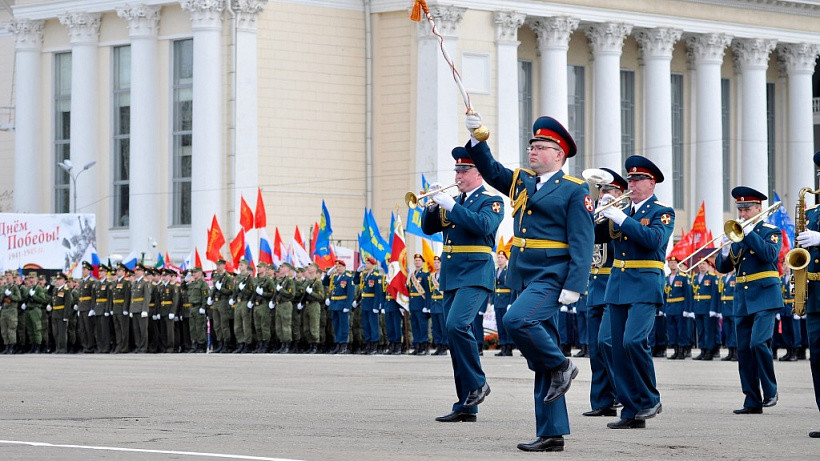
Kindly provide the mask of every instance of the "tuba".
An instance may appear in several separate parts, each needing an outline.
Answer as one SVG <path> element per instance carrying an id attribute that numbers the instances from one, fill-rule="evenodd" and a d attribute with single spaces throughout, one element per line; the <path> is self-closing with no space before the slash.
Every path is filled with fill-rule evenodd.
<path id="1" fill-rule="evenodd" d="M 605 263 L 607 259 L 607 244 L 595 244 L 593 248 L 592 263 L 593 268 L 601 268 Z"/>
<path id="2" fill-rule="evenodd" d="M 792 275 L 789 283 L 791 294 L 794 300 L 793 309 L 793 313 L 800 316 L 805 315 L 806 309 L 808 282 L 808 272 L 807 267 L 810 261 L 811 257 L 808 251 L 802 247 L 795 241 L 795 248 L 789 251 L 785 258 L 785 263 L 792 271 Z M 820 189 L 814 190 L 806 186 L 799 191 L 795 214 L 795 235 L 798 235 L 807 229 L 805 213 L 805 195 L 809 193 L 817 195 L 820 194 Z"/>

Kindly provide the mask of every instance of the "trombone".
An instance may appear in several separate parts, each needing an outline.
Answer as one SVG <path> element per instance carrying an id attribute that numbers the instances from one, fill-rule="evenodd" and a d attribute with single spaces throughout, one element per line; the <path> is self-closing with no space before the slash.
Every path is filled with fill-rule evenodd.
<path id="1" fill-rule="evenodd" d="M 603 216 L 599 216 L 601 212 L 609 208 L 617 206 L 619 209 L 623 210 L 627 208 L 631 205 L 631 198 L 632 190 L 627 190 L 625 193 L 606 204 L 601 206 L 595 209 L 594 214 L 594 222 L 597 224 L 604 222 L 607 218 Z"/>
<path id="2" fill-rule="evenodd" d="M 722 244 L 692 265 L 685 269 L 678 270 L 683 274 L 687 274 L 700 264 L 716 254 L 720 251 L 727 245 L 740 242 L 745 238 L 744 230 L 746 227 L 755 225 L 760 221 L 767 218 L 771 214 L 780 208 L 782 202 L 778 201 L 773 204 L 748 220 L 743 221 L 731 219 L 725 222 L 724 227 L 724 233 L 717 236 L 699 248 L 678 263 L 683 263 L 695 257 L 698 253 L 725 236 L 730 240 Z"/>
<path id="3" fill-rule="evenodd" d="M 407 192 L 405 196 L 405 201 L 408 208 L 416 208 L 420 201 L 436 193 L 458 186 L 462 182 L 458 181 L 457 182 L 442 188 L 437 189 L 418 195 L 412 192 Z"/>

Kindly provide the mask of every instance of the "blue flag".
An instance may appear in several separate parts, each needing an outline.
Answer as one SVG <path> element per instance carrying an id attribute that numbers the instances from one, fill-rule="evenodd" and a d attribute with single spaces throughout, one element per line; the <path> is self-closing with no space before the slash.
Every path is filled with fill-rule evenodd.
<path id="1" fill-rule="evenodd" d="M 372 245 L 370 236 L 371 232 L 369 226 L 368 213 L 366 208 L 365 208 L 363 217 L 363 221 L 361 231 L 358 235 L 358 239 L 359 249 L 361 256 L 362 261 L 369 257 L 373 256 Z"/>
<path id="2" fill-rule="evenodd" d="M 788 238 L 790 247 L 794 248 L 795 226 L 785 207 L 781 204 L 779 208 L 767 218 L 767 223 L 771 224 L 781 229 L 785 230 Z M 773 201 L 776 202 L 781 201 L 776 191 L 773 194 Z"/>
<path id="3" fill-rule="evenodd" d="M 443 241 L 443 237 L 441 232 L 437 233 L 432 236 L 424 233 L 421 227 L 422 210 L 418 208 L 413 209 L 409 209 L 405 231 L 406 233 L 414 235 L 437 242 L 442 243 Z"/>
<path id="4" fill-rule="evenodd" d="M 389 265 L 390 254 L 389 246 L 379 231 L 378 225 L 372 213 L 372 210 L 366 210 L 365 218 L 368 223 L 370 243 L 371 244 L 370 248 L 372 255 L 380 264 L 386 272 Z"/>
<path id="5" fill-rule="evenodd" d="M 331 220 L 330 215 L 324 200 L 322 202 L 322 212 L 319 223 L 319 229 L 317 235 L 316 246 L 314 251 L 314 255 L 321 256 L 330 255 L 330 238 L 332 234 Z"/>

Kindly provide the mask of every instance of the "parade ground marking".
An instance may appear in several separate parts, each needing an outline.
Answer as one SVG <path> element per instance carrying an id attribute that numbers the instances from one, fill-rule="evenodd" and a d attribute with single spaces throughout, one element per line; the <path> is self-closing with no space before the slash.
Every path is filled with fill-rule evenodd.
<path id="1" fill-rule="evenodd" d="M 142 453 L 192 456 L 231 459 L 262 461 L 301 461 L 292 459 L 242 455 L 213 453 L 182 451 L 147 449 L 101 446 L 78 445 L 64 444 L 55 444 L 43 442 L 0 440 L 0 444 L 15 445 L 23 445 L 35 447 L 56 448 L 67 448 L 89 450 Z"/>

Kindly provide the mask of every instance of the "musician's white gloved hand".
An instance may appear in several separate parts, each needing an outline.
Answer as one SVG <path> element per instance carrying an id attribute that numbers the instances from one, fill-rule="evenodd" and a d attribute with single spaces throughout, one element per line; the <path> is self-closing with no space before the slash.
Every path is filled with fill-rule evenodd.
<path id="1" fill-rule="evenodd" d="M 753 225 L 748 225 L 742 227 L 744 234 L 745 235 L 749 235 L 750 232 L 752 232 L 755 226 Z"/>
<path id="2" fill-rule="evenodd" d="M 600 212 L 600 215 L 606 218 L 611 220 L 614 224 L 620 225 L 623 223 L 627 216 L 624 212 L 615 206 L 612 206 Z"/>
<path id="3" fill-rule="evenodd" d="M 731 249 L 730 240 L 724 235 L 721 239 L 720 243 L 722 247 L 721 252 L 722 257 L 728 257 L 729 253 Z"/>
<path id="4" fill-rule="evenodd" d="M 562 289 L 558 300 L 559 304 L 565 305 L 569 305 L 577 302 L 580 297 L 580 293 L 564 289 Z"/>
<path id="5" fill-rule="evenodd" d="M 600 197 L 598 204 L 599 207 L 604 206 L 616 199 L 615 198 L 612 194 L 606 193 Z"/>
<path id="6" fill-rule="evenodd" d="M 441 189 L 443 187 L 440 183 L 436 182 L 429 185 L 428 188 L 427 192 L 430 192 Z"/>
<path id="7" fill-rule="evenodd" d="M 444 209 L 451 212 L 455 204 L 454 198 L 442 192 L 437 192 L 432 196 L 432 200 Z"/>
<path id="8" fill-rule="evenodd" d="M 466 115 L 465 123 L 466 127 L 471 135 L 472 136 L 475 129 L 479 128 L 482 124 L 482 120 L 480 114 L 476 112 L 471 113 Z"/>
<path id="9" fill-rule="evenodd" d="M 798 243 L 802 247 L 820 246 L 820 232 L 812 230 L 807 230 L 802 232 L 798 235 L 796 239 Z"/>

